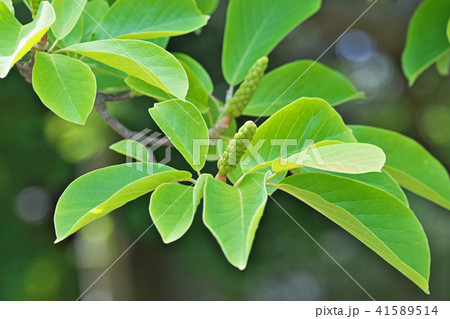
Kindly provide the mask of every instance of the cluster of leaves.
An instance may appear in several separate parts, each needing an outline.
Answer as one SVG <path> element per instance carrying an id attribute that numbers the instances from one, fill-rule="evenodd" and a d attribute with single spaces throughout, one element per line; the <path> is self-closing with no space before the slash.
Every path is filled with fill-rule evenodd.
<path id="1" fill-rule="evenodd" d="M 305 60 L 291 62 L 264 75 L 244 110 L 243 115 L 270 117 L 257 128 L 250 145 L 240 149 L 241 159 L 227 176 L 233 185 L 202 172 L 212 141 L 209 133 L 226 114 L 228 104 L 212 96 L 213 84 L 206 70 L 195 60 L 184 54 L 172 54 L 165 50 L 168 38 L 197 30 L 205 25 L 217 2 L 212 0 L 188 0 L 156 1 L 118 0 L 110 7 L 105 0 L 81 1 L 58 0 L 41 2 L 34 21 L 22 27 L 5 1 L 0 2 L 0 32 L 9 36 L 1 39 L 0 72 L 1 78 L 48 32 L 50 50 L 36 52 L 32 80 L 35 91 L 47 107 L 62 118 L 83 125 L 92 110 L 97 92 L 116 92 L 129 91 L 159 100 L 149 111 L 151 117 L 199 176 L 195 181 L 190 172 L 150 162 L 145 147 L 137 142 L 122 141 L 111 146 L 113 150 L 135 158 L 137 162 L 106 167 L 83 175 L 69 185 L 58 202 L 55 215 L 57 243 L 84 226 L 132 200 L 152 192 L 149 208 L 150 215 L 164 242 L 169 244 L 184 235 L 189 228 L 199 205 L 203 200 L 203 222 L 216 239 L 229 262 L 241 270 L 246 267 L 257 228 L 269 196 L 278 189 L 288 193 L 304 202 L 346 230 L 428 293 L 430 255 L 426 235 L 409 205 L 401 186 L 450 210 L 450 182 L 445 168 L 417 142 L 395 132 L 364 126 L 347 126 L 332 106 L 363 97 L 343 75 L 317 62 Z M 228 7 L 222 58 L 223 75 L 231 87 L 241 83 L 257 60 L 269 54 L 288 33 L 320 9 L 321 0 L 231 0 Z M 199 150 L 193 143 L 198 140 L 207 141 Z M 129 151 L 129 143 L 140 150 Z M 231 124 L 231 137 L 237 131 Z M 445 1 L 428 0 L 424 3 Z M 271 141 L 283 141 L 276 145 Z"/>
<path id="2" fill-rule="evenodd" d="M 448 76 L 450 69 L 450 2 L 446 0 L 425 0 L 418 7 L 410 21 L 406 42 L 402 57 L 402 65 L 404 73 L 408 79 L 411 86 L 423 71 L 435 63 L 438 72 L 444 76 Z"/>

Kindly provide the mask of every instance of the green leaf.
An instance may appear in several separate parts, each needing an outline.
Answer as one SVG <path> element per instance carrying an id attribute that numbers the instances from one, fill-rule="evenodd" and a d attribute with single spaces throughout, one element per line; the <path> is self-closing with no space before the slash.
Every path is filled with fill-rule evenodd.
<path id="1" fill-rule="evenodd" d="M 201 174 L 197 180 L 194 187 L 193 199 L 194 205 L 196 208 L 198 206 L 200 202 L 203 197 L 205 185 L 206 185 L 206 181 L 210 178 L 214 177 L 210 174 Z"/>
<path id="2" fill-rule="evenodd" d="M 166 183 L 189 180 L 191 176 L 190 172 L 178 171 L 164 165 L 152 163 L 127 163 L 108 167 L 92 171 L 80 177 L 70 184 L 59 199 L 56 209 L 55 216 L 55 227 L 57 238 L 56 242 L 59 242 L 75 232 L 82 227 L 133 200 L 152 191 L 161 184 Z"/>
<path id="3" fill-rule="evenodd" d="M 157 103 L 154 107 L 149 109 L 150 114 L 153 119 L 191 166 L 197 171 L 203 168 L 206 161 L 206 156 L 208 149 L 209 139 L 208 128 L 201 114 L 197 108 L 189 102 L 185 102 L 178 100 L 171 100 L 165 102 Z"/>
<path id="4" fill-rule="evenodd" d="M 33 22 L 23 26 L 14 16 L 4 2 L 0 2 L 0 78 L 5 78 L 12 66 L 18 61 L 43 37 L 55 20 L 55 16 L 53 8 L 47 1 L 42 1 L 36 16 Z"/>
<path id="5" fill-rule="evenodd" d="M 178 184 L 163 184 L 157 187 L 151 197 L 149 210 L 152 219 L 162 238 L 164 243 L 170 243 L 182 237 L 187 231 L 192 224 L 197 206 L 194 206 L 193 195 L 194 191 L 194 187 Z"/>
<path id="6" fill-rule="evenodd" d="M 447 76 L 449 75 L 450 67 L 450 49 L 449 51 L 438 59 L 436 63 L 436 67 L 438 72 L 441 76 Z"/>
<path id="7" fill-rule="evenodd" d="M 204 196 L 204 207 L 203 219 L 206 226 L 211 232 L 217 240 L 229 262 L 234 266 L 241 270 L 245 269 L 258 225 L 263 213 L 267 198 L 267 193 L 265 189 L 265 175 L 261 173 L 252 173 L 245 176 L 238 187 L 231 186 L 216 179 L 211 178 L 206 181 Z"/>
<path id="8" fill-rule="evenodd" d="M 418 76 L 426 69 L 435 62 L 450 49 L 450 44 L 446 35 L 446 31 L 449 19 L 450 3 L 448 0 L 426 0 L 421 3 L 411 19 L 408 29 L 406 44 L 402 56 L 402 66 L 404 73 L 409 81 L 409 86 L 413 85 Z"/>
<path id="9" fill-rule="evenodd" d="M 430 267 L 430 254 L 427 239 L 422 227 L 413 212 L 397 198 L 374 187 L 353 180 L 324 173 L 306 173 L 288 177 L 280 182 L 276 187 L 296 197 L 315 209 L 350 233 L 384 259 L 427 293 Z"/>
<path id="10" fill-rule="evenodd" d="M 155 38 L 146 40 L 146 41 L 151 42 L 158 45 L 159 46 L 165 49 L 169 43 L 170 37 L 165 37 L 161 38 Z"/>
<path id="11" fill-rule="evenodd" d="M 90 1 L 85 5 L 85 9 L 82 14 L 83 26 L 83 42 L 86 42 L 90 40 L 92 36 L 94 31 L 97 27 L 100 21 L 102 21 L 109 9 L 109 3 L 105 0 L 93 0 L 95 1 Z"/>
<path id="12" fill-rule="evenodd" d="M 341 117 L 326 101 L 316 98 L 301 98 L 286 106 L 277 112 L 268 119 L 258 128 L 252 141 L 252 145 L 258 150 L 259 158 L 250 155 L 252 153 L 246 153 L 241 160 L 241 167 L 247 172 L 257 165 L 266 162 L 271 161 L 281 156 L 288 156 L 302 150 L 308 141 L 312 144 L 327 140 L 333 140 L 345 142 L 356 142 L 350 130 L 345 125 Z"/>
<path id="13" fill-rule="evenodd" d="M 93 71 L 97 81 L 97 89 L 99 92 L 109 94 L 127 91 L 129 88 L 125 82 L 125 78 L 129 75 L 119 70 L 94 60 L 85 57 L 82 61 L 89 65 L 92 70 Z"/>
<path id="14" fill-rule="evenodd" d="M 203 26 L 207 23 L 209 16 L 203 15 L 196 6 L 194 0 L 173 0 L 169 1 L 151 0 L 118 0 L 112 6 L 101 23 L 101 27 L 97 28 L 94 39 L 101 39 L 117 38 L 128 39 L 146 39 L 180 35 L 191 32 Z"/>
<path id="15" fill-rule="evenodd" d="M 206 15 L 213 13 L 216 9 L 219 3 L 219 0 L 195 0 L 197 4 L 197 6 L 203 14 L 208 14 Z"/>
<path id="16" fill-rule="evenodd" d="M 242 81 L 250 68 L 258 59 L 269 54 L 278 43 L 291 31 L 302 22 L 319 10 L 321 4 L 321 0 L 280 0 L 276 1 L 270 0 L 231 0 L 228 6 L 222 58 L 222 66 L 224 77 L 229 84 L 235 85 Z"/>
<path id="17" fill-rule="evenodd" d="M 348 174 L 333 172 L 325 172 L 331 174 L 342 177 L 344 177 L 363 183 L 373 186 L 394 196 L 401 200 L 405 205 L 409 207 L 409 203 L 407 198 L 400 186 L 392 176 L 384 169 L 383 169 L 381 173 L 375 172 L 371 173 L 359 174 Z M 309 172 L 321 172 L 321 170 L 305 167 L 304 167 L 290 171 L 294 174 Z"/>
<path id="18" fill-rule="evenodd" d="M 352 100 L 365 98 L 363 93 L 359 93 L 347 79 L 342 74 L 319 63 L 309 60 L 301 60 L 286 64 L 272 71 L 263 77 L 254 95 L 245 109 L 243 114 L 253 116 L 270 116 L 284 106 L 302 97 L 316 97 L 324 99 L 330 104 L 334 106 Z"/>
<path id="19" fill-rule="evenodd" d="M 96 81 L 94 75 L 89 67 L 84 63 L 76 59 L 66 56 L 54 54 L 53 55 L 41 52 L 37 52 L 35 57 L 36 61 L 33 70 L 32 83 L 34 89 L 44 105 L 54 112 L 55 114 L 68 121 L 78 124 L 84 125 L 94 105 L 96 93 Z"/>
<path id="20" fill-rule="evenodd" d="M 208 111 L 208 103 L 209 95 L 205 87 L 201 81 L 189 66 L 184 62 L 181 59 L 180 62 L 185 70 L 188 77 L 189 84 L 189 88 L 185 99 L 191 102 L 198 108 L 201 113 L 204 113 Z"/>
<path id="21" fill-rule="evenodd" d="M 149 162 L 150 157 L 147 148 L 142 144 L 136 141 L 130 140 L 122 140 L 118 142 L 113 144 L 108 148 L 120 154 L 122 154 L 128 157 L 133 158 L 139 161 L 145 162 Z"/>
<path id="22" fill-rule="evenodd" d="M 15 12 L 14 9 L 12 0 L 0 0 L 0 2 L 2 2 L 6 5 L 13 15 L 14 15 Z"/>
<path id="23" fill-rule="evenodd" d="M 62 39 L 68 35 L 77 23 L 83 11 L 86 4 L 87 0 L 79 0 L 75 1 L 71 0 L 53 0 L 52 3 L 55 12 L 56 18 L 55 22 L 52 26 L 52 30 L 57 39 Z"/>
<path id="24" fill-rule="evenodd" d="M 180 61 L 184 62 L 195 74 L 202 83 L 206 90 L 208 94 L 212 94 L 213 92 L 213 83 L 209 75 L 206 70 L 205 70 L 201 64 L 191 57 L 185 54 L 181 53 L 174 53 L 174 56 Z"/>
<path id="25" fill-rule="evenodd" d="M 385 162 L 385 156 L 382 150 L 378 147 L 370 144 L 360 143 L 340 143 L 331 145 L 319 146 L 313 146 L 301 152 L 293 154 L 286 158 L 278 158 L 273 161 L 271 167 L 275 173 L 281 173 L 296 168 L 305 166 L 320 169 L 326 171 L 354 174 L 361 174 L 371 172 L 380 172 Z"/>
<path id="26" fill-rule="evenodd" d="M 386 164 L 385 168 L 397 181 L 403 187 L 450 210 L 450 185 L 449 176 L 444 166 L 416 141 L 393 131 L 366 126 L 352 125 L 350 126 L 358 142 L 370 143 L 378 146 L 383 149 L 386 155 Z"/>
<path id="27" fill-rule="evenodd" d="M 133 90 L 141 94 L 151 97 L 160 102 L 169 100 L 176 99 L 174 96 L 162 90 L 157 87 L 135 77 L 130 76 L 125 79 L 125 83 Z"/>
<path id="28" fill-rule="evenodd" d="M 450 18 L 449 18 L 447 26 L 447 37 L 450 44 Z"/>
<path id="29" fill-rule="evenodd" d="M 68 47 L 62 50 L 78 53 L 122 71 L 132 76 L 136 77 L 169 93 L 181 99 L 185 98 L 188 88 L 188 81 L 186 73 L 181 65 L 176 58 L 168 52 L 157 45 L 149 42 L 137 40 L 102 40 L 98 41 L 76 44 Z"/>

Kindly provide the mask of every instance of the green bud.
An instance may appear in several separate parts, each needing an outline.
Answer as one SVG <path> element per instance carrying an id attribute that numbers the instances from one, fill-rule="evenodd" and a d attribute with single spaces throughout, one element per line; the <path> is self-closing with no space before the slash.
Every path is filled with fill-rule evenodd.
<path id="1" fill-rule="evenodd" d="M 235 170 L 237 165 L 247 149 L 246 144 L 251 142 L 256 131 L 257 126 L 251 121 L 247 121 L 238 131 L 233 138 L 229 143 L 221 158 L 217 163 L 219 174 L 224 175 L 230 173 Z"/>
<path id="2" fill-rule="evenodd" d="M 32 16 L 34 19 L 36 15 L 40 4 L 43 0 L 30 0 L 30 3 L 32 11 Z"/>
<path id="3" fill-rule="evenodd" d="M 262 78 L 267 67 L 268 61 L 268 57 L 263 57 L 258 59 L 248 72 L 243 81 L 234 95 L 229 101 L 227 107 L 227 114 L 234 118 L 240 116 L 249 102 L 251 98 L 255 92 Z"/>

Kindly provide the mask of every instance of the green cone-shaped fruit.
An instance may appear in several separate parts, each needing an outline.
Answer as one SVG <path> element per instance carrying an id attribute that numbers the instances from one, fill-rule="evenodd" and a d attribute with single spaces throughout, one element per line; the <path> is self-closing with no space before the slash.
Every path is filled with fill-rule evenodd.
<path id="1" fill-rule="evenodd" d="M 232 140 L 231 140 L 218 163 L 219 174 L 224 176 L 231 172 L 235 170 L 237 165 L 244 154 L 246 150 L 246 143 L 251 143 L 252 140 L 257 128 L 256 124 L 251 121 L 247 121 L 239 130 L 234 136 Z"/>
<path id="2" fill-rule="evenodd" d="M 268 64 L 268 59 L 266 56 L 257 60 L 253 66 L 252 66 L 241 84 L 238 89 L 228 103 L 227 110 L 227 115 L 235 118 L 240 116 L 249 102 L 251 98 L 255 92 L 258 86 L 260 81 L 263 76 Z"/>

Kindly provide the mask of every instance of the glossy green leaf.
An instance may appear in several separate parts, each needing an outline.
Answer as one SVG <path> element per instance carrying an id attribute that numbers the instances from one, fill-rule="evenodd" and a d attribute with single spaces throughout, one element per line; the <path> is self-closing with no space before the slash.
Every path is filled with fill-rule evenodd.
<path id="1" fill-rule="evenodd" d="M 409 24 L 406 43 L 402 56 L 402 65 L 403 71 L 409 81 L 409 86 L 413 85 L 418 76 L 426 69 L 435 62 L 450 49 L 450 44 L 446 35 L 446 31 L 449 19 L 450 5 L 450 1 L 446 0 L 426 0 L 421 3 L 411 19 Z"/>
<path id="2" fill-rule="evenodd" d="M 65 120 L 78 124 L 84 124 L 93 108 L 96 94 L 96 80 L 90 68 L 84 63 L 79 60 L 67 56 L 55 54 L 49 54 L 41 52 L 37 52 L 35 57 L 36 61 L 33 70 L 32 83 L 34 89 L 44 105 Z"/>
<path id="3" fill-rule="evenodd" d="M 77 23 L 83 11 L 86 4 L 87 0 L 53 0 L 52 5 L 55 11 L 56 19 L 52 26 L 52 30 L 57 39 L 62 39 L 68 35 Z"/>
<path id="4" fill-rule="evenodd" d="M 207 72 L 200 63 L 191 57 L 185 54 L 181 53 L 174 53 L 174 56 L 179 60 L 185 63 L 195 74 L 202 83 L 206 90 L 208 94 L 212 94 L 214 87 L 213 88 L 213 83 L 208 73 Z"/>
<path id="5" fill-rule="evenodd" d="M 353 180 L 373 186 L 394 196 L 401 200 L 403 203 L 409 207 L 409 203 L 407 198 L 405 194 L 400 186 L 394 178 L 384 169 L 383 169 L 381 173 L 377 172 L 361 174 L 348 174 L 333 172 L 326 172 L 326 173 L 348 178 Z M 297 174 L 309 172 L 322 172 L 321 170 L 305 167 L 295 169 L 290 171 L 294 174 Z"/>
<path id="6" fill-rule="evenodd" d="M 244 115 L 257 116 L 269 116 L 288 104 L 302 97 L 316 97 L 324 99 L 330 104 L 334 106 L 352 100 L 364 98 L 364 94 L 356 91 L 352 84 L 340 73 L 312 60 L 301 60 L 286 64 L 272 71 L 263 77 L 259 85 L 257 90 L 244 111 Z"/>
<path id="7" fill-rule="evenodd" d="M 345 125 L 341 117 L 326 101 L 316 98 L 301 98 L 283 108 L 277 112 L 268 119 L 258 128 L 252 141 L 252 145 L 258 150 L 259 158 L 248 152 L 241 160 L 241 167 L 247 171 L 259 164 L 270 161 L 281 156 L 285 157 L 300 151 L 305 147 L 308 141 L 312 144 L 327 140 L 335 140 L 345 142 L 356 142 L 351 132 Z"/>
<path id="8" fill-rule="evenodd" d="M 242 81 L 250 68 L 258 59 L 269 54 L 280 41 L 291 31 L 302 22 L 319 10 L 321 4 L 321 0 L 280 0 L 276 1 L 270 0 L 230 0 L 228 7 L 222 57 L 222 68 L 225 79 L 230 84 L 235 85 Z"/>
<path id="9" fill-rule="evenodd" d="M 52 6 L 46 1 L 40 3 L 40 5 L 36 16 L 33 22 L 23 26 L 14 16 L 4 2 L 0 2 L 0 78 L 6 77 L 13 65 L 18 61 L 43 37 L 55 20 L 55 15 Z"/>
<path id="10" fill-rule="evenodd" d="M 189 102 L 185 102 L 178 100 L 171 100 L 155 104 L 155 106 L 149 110 L 151 116 L 165 134 L 193 168 L 198 171 L 204 166 L 208 149 L 209 139 L 208 128 L 200 112 L 194 105 Z"/>
<path id="11" fill-rule="evenodd" d="M 430 268 L 430 254 L 427 239 L 422 227 L 413 212 L 397 198 L 374 187 L 346 178 L 324 173 L 306 173 L 288 177 L 279 183 L 278 188 L 296 197 L 315 209 L 350 233 L 384 259 L 427 293 Z"/>
<path id="12" fill-rule="evenodd" d="M 137 160 L 144 162 L 149 162 L 150 157 L 147 148 L 142 144 L 136 141 L 130 140 L 122 140 L 118 142 L 113 144 L 108 148 L 118 153 Z"/>
<path id="13" fill-rule="evenodd" d="M 59 199 L 56 209 L 54 222 L 57 238 L 56 242 L 59 242 L 75 232 L 82 227 L 133 200 L 152 191 L 161 184 L 166 183 L 189 180 L 191 176 L 190 172 L 178 171 L 164 165 L 153 163 L 128 163 L 107 167 L 90 172 L 80 177 L 70 184 Z"/>
<path id="14" fill-rule="evenodd" d="M 62 50 L 78 53 L 122 71 L 132 76 L 136 77 L 169 93 L 181 99 L 185 98 L 188 88 L 188 81 L 186 73 L 181 65 L 175 57 L 165 50 L 158 46 L 149 42 L 137 40 L 102 40 L 77 44 L 68 47 Z"/>
<path id="15" fill-rule="evenodd" d="M 0 0 L 0 2 L 2 2 L 6 5 L 13 15 L 14 15 L 15 12 L 14 9 L 12 0 Z"/>
<path id="16" fill-rule="evenodd" d="M 386 155 L 386 164 L 385 168 L 397 181 L 402 186 L 415 193 L 450 210 L 450 185 L 449 176 L 444 166 L 423 147 L 415 141 L 407 137 L 395 132 L 383 129 L 365 126 L 357 126 L 353 125 L 349 126 L 359 142 L 370 143 L 378 146 L 383 149 Z"/>
<path id="17" fill-rule="evenodd" d="M 151 218 L 162 238 L 164 243 L 170 243 L 178 239 L 184 235 L 192 224 L 197 206 L 194 207 L 193 195 L 194 191 L 194 187 L 178 184 L 163 184 L 157 187 L 151 197 L 149 209 Z"/>
<path id="18" fill-rule="evenodd" d="M 118 0 L 112 6 L 101 23 L 101 27 L 96 29 L 94 39 L 101 39 L 117 38 L 128 39 L 145 39 L 179 35 L 191 32 L 205 25 L 210 17 L 202 14 L 195 4 L 194 0 L 173 0 L 169 1 L 151 0 Z"/>
<path id="19" fill-rule="evenodd" d="M 201 12 L 205 14 L 209 14 L 213 13 L 216 9 L 219 3 L 219 0 L 195 0 L 197 4 L 198 9 L 199 8 Z"/>
<path id="20" fill-rule="evenodd" d="M 217 240 L 229 262 L 234 266 L 242 270 L 246 267 L 253 242 L 258 225 L 263 213 L 267 198 L 267 194 L 265 188 L 265 175 L 261 173 L 252 173 L 245 176 L 238 187 L 231 186 L 216 179 L 211 178 L 207 180 L 204 193 L 204 207 L 203 219 L 206 226 L 211 232 Z"/>
<path id="21" fill-rule="evenodd" d="M 98 24 L 102 21 L 109 9 L 109 3 L 105 0 L 94 0 L 89 2 L 85 5 L 85 9 L 82 14 L 83 24 L 83 42 L 89 41 L 91 38 L 95 29 L 97 28 Z"/>
<path id="22" fill-rule="evenodd" d="M 360 143 L 338 143 L 340 144 L 327 145 L 319 147 L 310 147 L 306 150 L 293 154 L 286 158 L 278 158 L 273 161 L 270 168 L 276 173 L 284 172 L 296 168 L 305 166 L 319 169 L 327 171 L 337 172 L 351 174 L 361 174 L 371 172 L 380 172 L 385 162 L 386 158 L 382 150 L 378 147 L 370 144 Z"/>

